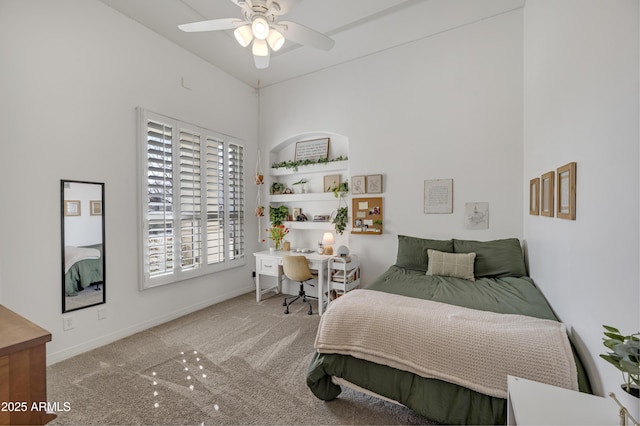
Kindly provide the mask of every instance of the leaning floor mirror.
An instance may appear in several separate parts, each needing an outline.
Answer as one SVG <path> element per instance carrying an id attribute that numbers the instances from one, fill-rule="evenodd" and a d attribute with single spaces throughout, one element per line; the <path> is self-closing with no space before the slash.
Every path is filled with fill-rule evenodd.
<path id="1" fill-rule="evenodd" d="M 62 309 L 63 313 L 105 303 L 105 254 L 104 183 L 67 180 L 61 180 L 62 291 Z"/>

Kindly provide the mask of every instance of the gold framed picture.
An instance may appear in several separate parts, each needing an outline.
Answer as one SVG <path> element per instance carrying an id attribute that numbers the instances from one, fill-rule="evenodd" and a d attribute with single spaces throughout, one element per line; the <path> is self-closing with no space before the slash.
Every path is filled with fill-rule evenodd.
<path id="1" fill-rule="evenodd" d="M 553 170 L 542 175 L 540 184 L 541 198 L 540 215 L 547 217 L 554 217 L 554 183 L 555 173 Z"/>
<path id="2" fill-rule="evenodd" d="M 64 216 L 81 216 L 81 201 L 79 200 L 65 200 L 64 203 Z"/>
<path id="3" fill-rule="evenodd" d="M 540 204 L 539 206 L 540 198 L 540 177 L 535 178 L 530 180 L 530 184 L 529 211 L 530 215 L 539 215 L 540 211 Z"/>
<path id="4" fill-rule="evenodd" d="M 575 220 L 576 218 L 576 162 L 571 162 L 557 169 L 557 217 L 562 219 Z"/>
<path id="5" fill-rule="evenodd" d="M 100 200 L 90 200 L 90 215 L 93 216 L 101 216 L 102 214 L 102 201 Z"/>

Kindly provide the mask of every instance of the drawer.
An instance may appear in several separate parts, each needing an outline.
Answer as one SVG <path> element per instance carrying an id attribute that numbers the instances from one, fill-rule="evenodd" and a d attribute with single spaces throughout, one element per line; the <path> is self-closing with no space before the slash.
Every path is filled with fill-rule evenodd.
<path id="1" fill-rule="evenodd" d="M 279 260 L 276 258 L 260 258 L 259 261 L 258 273 L 262 275 L 279 276 Z"/>

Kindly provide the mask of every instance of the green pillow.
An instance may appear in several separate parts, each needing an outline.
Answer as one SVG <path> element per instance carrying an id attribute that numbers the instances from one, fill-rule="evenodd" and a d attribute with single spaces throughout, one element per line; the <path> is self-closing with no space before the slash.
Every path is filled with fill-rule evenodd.
<path id="1" fill-rule="evenodd" d="M 443 252 L 453 253 L 454 249 L 453 240 L 435 240 L 399 235 L 398 238 L 398 246 L 396 266 L 405 268 L 418 270 L 426 272 L 428 268 L 428 257 L 427 250 L 431 249 Z"/>
<path id="2" fill-rule="evenodd" d="M 467 253 L 476 252 L 476 257 L 474 271 L 476 277 L 521 277 L 527 275 L 523 254 L 519 240 L 515 238 L 504 239 L 489 241 L 453 240 L 454 250 L 455 253 Z"/>

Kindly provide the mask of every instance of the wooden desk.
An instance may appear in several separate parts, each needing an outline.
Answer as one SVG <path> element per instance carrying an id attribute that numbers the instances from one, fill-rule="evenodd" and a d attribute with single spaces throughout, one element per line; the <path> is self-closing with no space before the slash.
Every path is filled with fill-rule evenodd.
<path id="1" fill-rule="evenodd" d="M 46 390 L 46 343 L 52 339 L 50 333 L 5 307 L 0 304 L 0 402 L 3 406 L 0 412 L 0 424 L 20 425 L 25 424 L 33 425 L 40 424 L 45 424 L 58 417 L 54 414 L 49 414 L 39 406 L 41 402 L 47 403 Z"/>
<path id="2" fill-rule="evenodd" d="M 256 300 L 260 303 L 261 297 L 264 293 L 274 291 L 277 293 L 281 293 L 281 283 L 283 278 L 282 263 L 282 257 L 288 255 L 300 255 L 306 257 L 309 264 L 310 269 L 318 272 L 318 312 L 321 317 L 323 312 L 324 298 L 324 287 L 327 283 L 327 279 L 326 275 L 328 262 L 331 256 L 314 253 L 300 253 L 280 250 L 273 252 L 267 250 L 254 253 L 256 260 Z M 261 289 L 260 280 L 261 275 L 276 277 L 276 285 L 265 289 Z"/>

